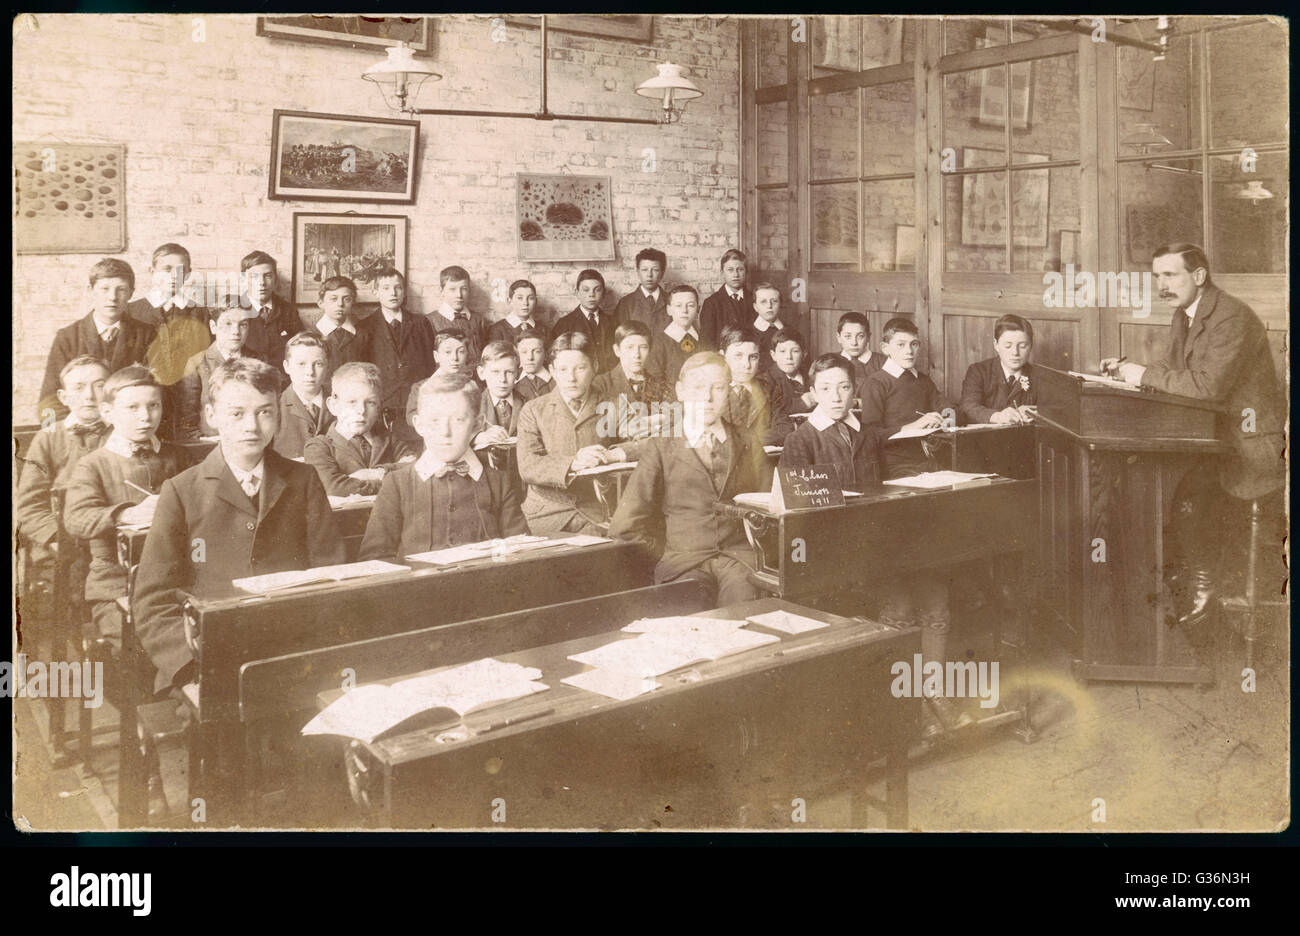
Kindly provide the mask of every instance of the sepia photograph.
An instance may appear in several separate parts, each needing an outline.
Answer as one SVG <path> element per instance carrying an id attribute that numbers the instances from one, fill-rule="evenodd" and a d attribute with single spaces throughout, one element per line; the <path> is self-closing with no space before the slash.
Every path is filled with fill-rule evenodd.
<path id="1" fill-rule="evenodd" d="M 13 16 L 12 633 L 0 689 L 12 702 L 12 828 L 28 840 L 222 832 L 254 846 L 283 834 L 447 833 L 492 845 L 519 831 L 679 843 L 734 832 L 785 843 L 803 832 L 873 846 L 922 834 L 1044 833 L 1083 844 L 1138 835 L 1245 834 L 1272 841 L 1292 825 L 1289 533 L 1289 21 L 1275 15 L 820 15 L 773 10 L 749 13 L 433 14 L 32 13 Z"/>

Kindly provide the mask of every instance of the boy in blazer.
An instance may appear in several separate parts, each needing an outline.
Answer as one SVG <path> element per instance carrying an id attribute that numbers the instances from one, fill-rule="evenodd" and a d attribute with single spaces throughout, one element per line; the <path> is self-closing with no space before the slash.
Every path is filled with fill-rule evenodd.
<path id="1" fill-rule="evenodd" d="M 322 315 L 311 332 L 324 343 L 327 353 L 330 372 L 335 373 L 343 364 L 366 360 L 373 355 L 368 342 L 369 332 L 363 334 L 356 324 L 351 311 L 356 298 L 356 285 L 351 279 L 342 276 L 329 278 L 322 282 L 319 292 L 318 305 Z"/>
<path id="2" fill-rule="evenodd" d="M 274 294 L 277 277 L 277 263 L 267 252 L 255 250 L 242 258 L 240 267 L 242 289 L 250 315 L 249 332 L 247 343 L 249 355 L 277 368 L 284 359 L 284 347 L 290 337 L 303 330 L 303 324 L 294 305 Z"/>
<path id="3" fill-rule="evenodd" d="M 90 563 L 84 591 L 98 633 L 120 647 L 122 615 L 116 600 L 127 595 L 127 572 L 117 559 L 116 534 L 117 525 L 151 522 L 162 483 L 189 466 L 185 451 L 157 439 L 156 431 L 162 415 L 162 391 L 149 369 L 133 364 L 107 378 L 99 415 L 113 430 L 102 446 L 81 459 L 72 473 L 64 509 L 64 525 L 70 535 L 88 542 Z"/>
<path id="4" fill-rule="evenodd" d="M 927 450 L 921 437 L 889 441 L 901 429 L 927 429 L 943 426 L 944 411 L 955 412 L 928 375 L 920 373 L 915 366 L 920 346 L 916 325 L 909 319 L 898 317 L 888 321 L 884 329 L 884 346 L 889 357 L 880 371 L 871 374 L 857 386 L 857 394 L 862 404 L 861 420 L 865 431 L 874 435 L 882 454 L 882 473 L 884 480 L 911 476 L 935 469 L 937 465 Z"/>
<path id="5" fill-rule="evenodd" d="M 1018 315 L 1008 314 L 998 319 L 994 328 L 994 346 L 996 356 L 970 365 L 963 381 L 959 412 L 965 424 L 1019 424 L 1033 421 L 1033 408 L 1037 402 L 1037 381 L 1028 360 L 1032 347 L 1032 324 Z"/>
<path id="6" fill-rule="evenodd" d="M 841 355 L 850 363 L 855 387 L 884 364 L 884 355 L 873 355 L 869 349 L 870 331 L 869 320 L 865 314 L 851 311 L 841 315 L 837 325 L 836 338 L 841 350 Z M 863 363 L 863 355 L 868 356 L 872 364 Z"/>
<path id="7" fill-rule="evenodd" d="M 779 384 L 759 371 L 761 339 L 752 328 L 726 328 L 722 335 L 722 354 L 729 368 L 731 377 L 727 403 L 723 417 L 735 431 L 746 437 L 753 449 L 762 452 L 764 445 L 781 446 L 793 428 Z"/>
<path id="8" fill-rule="evenodd" d="M 489 466 L 505 473 L 513 485 L 521 503 L 524 495 L 524 487 L 518 471 L 517 455 L 513 447 L 502 446 L 507 440 L 516 438 L 520 412 L 527 401 L 517 392 L 518 356 L 513 345 L 506 341 L 492 341 L 484 348 L 477 370 L 478 378 L 486 391 L 480 395 L 479 428 L 472 441 L 475 451 L 483 450 Z"/>
<path id="9" fill-rule="evenodd" d="M 666 254 L 654 248 L 644 248 L 636 255 L 635 262 L 639 282 L 637 287 L 619 300 L 615 308 L 615 320 L 620 326 L 631 320 L 641 321 L 649 327 L 652 333 L 665 327 L 669 321 L 667 313 L 667 294 L 661 284 L 666 268 Z"/>
<path id="10" fill-rule="evenodd" d="M 770 282 L 763 282 L 753 288 L 754 301 L 753 306 L 754 316 L 749 323 L 761 338 L 761 357 L 763 361 L 763 371 L 768 369 L 767 363 L 775 334 L 787 328 L 781 317 L 781 294 L 779 288 Z"/>
<path id="11" fill-rule="evenodd" d="M 645 364 L 648 357 L 651 339 L 650 326 L 638 319 L 631 319 L 615 328 L 615 349 L 619 365 L 596 378 L 592 388 L 600 407 L 606 407 L 616 419 L 617 436 L 640 439 L 659 430 L 662 425 L 663 404 L 675 401 L 675 394 L 665 381 L 647 373 Z M 636 460 L 637 455 L 629 451 L 629 458 Z"/>
<path id="12" fill-rule="evenodd" d="M 787 437 L 779 463 L 780 467 L 792 468 L 829 464 L 836 466 L 842 488 L 859 492 L 880 484 L 878 447 L 875 437 L 866 433 L 851 411 L 854 392 L 851 368 L 841 355 L 827 354 L 819 357 L 812 365 L 810 379 L 817 404 L 807 419 Z"/>
<path id="13" fill-rule="evenodd" d="M 711 606 L 723 606 L 756 598 L 759 591 L 748 581 L 754 559 L 740 520 L 714 512 L 715 503 L 761 487 L 762 449 L 755 450 L 743 434 L 732 431 L 723 418 L 731 375 L 724 359 L 714 352 L 695 354 L 683 365 L 675 393 L 684 406 L 683 433 L 651 438 L 644 443 L 638 463 L 627 483 L 610 526 L 610 535 L 639 544 L 659 560 L 653 573 L 657 584 L 685 577 L 703 580 L 716 594 Z"/>
<path id="14" fill-rule="evenodd" d="M 359 554 L 360 560 L 377 559 L 401 561 L 406 555 L 530 532 L 521 510 L 517 491 L 504 474 L 484 464 L 470 448 L 481 405 L 479 387 L 468 375 L 449 373 L 435 375 L 421 385 L 414 425 L 426 443 L 424 453 L 413 463 L 402 465 L 386 476 L 368 521 Z"/>
<path id="15" fill-rule="evenodd" d="M 602 275 L 594 269 L 585 269 L 579 273 L 576 285 L 579 304 L 574 310 L 557 321 L 552 332 L 556 336 L 574 332 L 584 334 L 591 344 L 590 348 L 597 373 L 602 373 L 612 368 L 615 363 L 613 348 L 616 323 L 614 317 L 599 308 L 607 289 Z"/>
<path id="16" fill-rule="evenodd" d="M 37 421 L 45 424 L 49 415 L 55 420 L 67 417 L 69 410 L 59 401 L 60 375 L 69 361 L 81 356 L 88 356 L 103 361 L 112 373 L 131 364 L 146 364 L 156 333 L 154 328 L 125 315 L 129 299 L 134 289 L 135 278 L 131 267 L 121 260 L 106 258 L 94 264 L 90 270 L 88 298 L 90 312 L 84 317 L 58 330 L 48 356 L 37 409 Z"/>
<path id="17" fill-rule="evenodd" d="M 184 375 L 173 389 L 177 441 L 191 441 L 215 434 L 215 429 L 206 422 L 204 402 L 212 373 L 225 361 L 244 355 L 251 322 L 237 297 L 220 303 L 208 310 L 209 326 L 215 341 L 203 351 L 197 354 L 187 363 Z"/>
<path id="18" fill-rule="evenodd" d="M 280 418 L 273 445 L 275 451 L 288 459 L 301 459 L 306 441 L 310 438 L 323 435 L 333 423 L 334 418 L 326 406 L 326 389 L 329 379 L 326 349 L 321 341 L 309 332 L 302 332 L 290 339 L 286 346 L 283 367 L 290 379 L 290 386 L 283 391 L 280 397 Z"/>
<path id="19" fill-rule="evenodd" d="M 434 328 L 427 317 L 404 312 L 403 306 L 406 296 L 406 285 L 404 276 L 391 266 L 378 271 L 374 278 L 380 306 L 379 314 L 372 314 L 357 325 L 358 335 L 368 354 L 364 359 L 378 367 L 384 389 L 383 410 L 391 426 L 405 422 L 405 404 L 413 385 L 431 375 L 434 368 Z"/>
<path id="20" fill-rule="evenodd" d="M 470 340 L 465 333 L 456 328 L 436 333 L 434 340 L 434 349 L 435 373 L 456 373 L 474 377 L 474 367 Z M 418 436 L 411 430 L 418 407 L 418 393 L 423 380 L 412 385 L 405 404 L 405 425 L 409 431 L 403 434 L 409 444 L 418 446 Z"/>
<path id="21" fill-rule="evenodd" d="M 544 395 L 554 390 L 555 385 L 546 362 L 547 347 L 544 335 L 537 331 L 523 330 L 515 342 L 515 347 L 520 363 L 520 373 L 516 386 L 517 391 L 525 401 Z"/>
<path id="22" fill-rule="evenodd" d="M 715 293 L 705 299 L 700 309 L 700 333 L 706 345 L 713 348 L 719 347 L 722 333 L 726 328 L 748 325 L 754 317 L 754 294 L 745 287 L 747 261 L 744 253 L 734 248 L 724 252 L 720 262 L 723 283 Z"/>
<path id="23" fill-rule="evenodd" d="M 383 392 L 377 366 L 368 363 L 355 362 L 342 366 L 331 378 L 332 392 L 325 404 L 336 421 L 323 435 L 312 437 L 305 442 L 303 460 L 316 469 L 327 493 L 334 496 L 377 494 L 385 474 L 399 463 L 413 460 L 416 454 L 405 440 L 390 432 L 383 424 L 381 403 Z"/>
<path id="24" fill-rule="evenodd" d="M 181 606 L 187 594 L 205 598 L 234 594 L 231 580 L 252 575 L 311 568 L 344 562 L 344 549 L 325 492 L 314 470 L 269 450 L 278 421 L 279 376 L 275 370 L 257 359 L 233 358 L 216 369 L 209 384 L 206 417 L 217 429 L 221 443 L 200 463 L 163 484 L 138 570 L 133 607 L 139 638 L 157 670 L 154 690 L 165 693 L 195 680 L 194 656 L 186 639 Z"/>
<path id="25" fill-rule="evenodd" d="M 598 533 L 603 514 L 591 483 L 575 482 L 576 472 L 606 464 L 629 460 L 618 439 L 601 436 L 603 422 L 591 387 L 595 374 L 590 342 L 582 332 L 558 334 L 551 348 L 551 366 L 557 385 L 555 391 L 526 403 L 519 418 L 517 451 L 521 480 L 530 487 L 522 508 L 532 530 L 537 534 L 568 533 Z"/>
<path id="26" fill-rule="evenodd" d="M 471 288 L 470 274 L 462 266 L 454 265 L 441 269 L 440 274 L 441 303 L 438 309 L 426 315 L 436 333 L 454 329 L 458 330 L 463 336 L 469 352 L 469 363 L 474 364 L 486 342 L 486 326 L 481 317 L 467 306 Z"/>
<path id="27" fill-rule="evenodd" d="M 816 404 L 811 388 L 811 384 L 804 370 L 804 358 L 806 351 L 803 337 L 796 329 L 786 328 L 778 331 L 771 338 L 767 373 L 770 379 L 780 390 L 787 414 L 810 412 Z"/>
<path id="28" fill-rule="evenodd" d="M 506 317 L 493 323 L 487 330 L 486 337 L 487 342 L 505 341 L 513 345 L 526 332 L 536 333 L 545 341 L 549 330 L 536 318 L 537 294 L 534 284 L 527 280 L 516 280 L 510 285 L 508 297 L 509 311 Z"/>
<path id="29" fill-rule="evenodd" d="M 698 326 L 698 295 L 693 287 L 682 284 L 670 289 L 667 311 L 670 320 L 668 325 L 653 334 L 646 365 L 647 372 L 661 379 L 671 386 L 675 386 L 682 364 L 692 355 L 700 351 L 713 350 L 714 346 L 703 341 Z"/>

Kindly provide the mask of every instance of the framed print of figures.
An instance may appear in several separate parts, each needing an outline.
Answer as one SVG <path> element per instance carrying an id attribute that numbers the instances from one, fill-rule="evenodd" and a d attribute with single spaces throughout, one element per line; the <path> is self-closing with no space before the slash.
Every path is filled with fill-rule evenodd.
<path id="1" fill-rule="evenodd" d="M 609 176 L 519 173 L 517 177 L 517 229 L 519 259 L 531 262 L 562 260 L 605 261 L 615 260 Z"/>
<path id="2" fill-rule="evenodd" d="M 46 143 L 16 143 L 13 148 L 15 199 L 14 236 L 17 254 L 116 253 L 126 249 L 124 164 L 126 151 L 123 145 Z"/>
<path id="3" fill-rule="evenodd" d="M 321 283 L 333 276 L 347 276 L 357 284 L 357 303 L 378 303 L 373 274 L 390 264 L 405 275 L 407 266 L 407 237 L 409 220 L 406 216 L 316 213 L 294 213 L 292 292 L 294 303 L 309 304 L 317 302 Z"/>
<path id="4" fill-rule="evenodd" d="M 305 42 L 343 45 L 355 48 L 386 48 L 404 42 L 418 53 L 431 51 L 431 23 L 428 17 L 337 15 L 288 15 L 284 16 L 258 16 L 256 27 L 258 36 Z"/>
<path id="5" fill-rule="evenodd" d="M 275 200 L 378 202 L 394 204 L 414 204 L 414 184 L 420 121 L 274 110 L 268 198 Z"/>

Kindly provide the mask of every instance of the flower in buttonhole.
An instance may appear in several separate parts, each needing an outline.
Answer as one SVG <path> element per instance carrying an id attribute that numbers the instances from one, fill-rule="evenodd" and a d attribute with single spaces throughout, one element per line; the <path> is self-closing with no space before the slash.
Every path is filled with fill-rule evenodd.
<path id="1" fill-rule="evenodd" d="M 1019 378 L 1021 389 L 1025 392 L 1029 392 L 1030 388 L 1030 382 L 1028 376 L 1021 375 Z"/>

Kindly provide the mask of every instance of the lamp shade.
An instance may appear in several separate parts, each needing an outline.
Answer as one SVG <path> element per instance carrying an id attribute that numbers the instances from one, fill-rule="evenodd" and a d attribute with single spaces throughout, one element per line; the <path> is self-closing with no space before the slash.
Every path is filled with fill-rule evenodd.
<path id="1" fill-rule="evenodd" d="M 702 96 L 703 92 L 684 75 L 682 67 L 672 63 L 665 63 L 657 66 L 658 74 L 639 85 L 635 90 L 638 95 L 651 98 L 665 98 L 671 101 L 685 102 Z"/>
<path id="2" fill-rule="evenodd" d="M 1155 148 L 1166 147 L 1172 145 L 1171 141 L 1157 130 L 1154 123 L 1138 123 L 1134 129 L 1121 140 L 1121 144 L 1144 154 Z"/>
<path id="3" fill-rule="evenodd" d="M 1265 189 L 1261 180 L 1251 180 L 1238 190 L 1235 197 L 1239 199 L 1248 200 L 1257 203 L 1262 200 L 1274 198 L 1273 194 L 1269 190 Z"/>
<path id="4" fill-rule="evenodd" d="M 388 48 L 384 59 L 368 67 L 363 73 L 362 78 L 378 85 L 386 103 L 390 108 L 405 110 L 408 104 L 408 97 L 413 101 L 422 85 L 429 80 L 440 81 L 442 76 L 427 64 L 416 59 L 413 50 L 402 41 L 395 46 Z"/>

